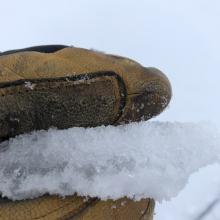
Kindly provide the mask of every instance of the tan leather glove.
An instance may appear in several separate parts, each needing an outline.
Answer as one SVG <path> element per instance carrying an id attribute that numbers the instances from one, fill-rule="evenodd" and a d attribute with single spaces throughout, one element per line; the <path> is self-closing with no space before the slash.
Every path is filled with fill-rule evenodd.
<path id="1" fill-rule="evenodd" d="M 71 196 L 64 198 L 53 196 L 45 196 L 40 198 L 32 200 L 18 201 L 14 202 L 7 200 L 0 200 L 0 220 L 67 220 L 152 220 L 154 212 L 154 201 L 151 199 L 145 199 L 137 202 L 124 198 L 114 201 L 112 200 L 102 201 L 96 198 L 85 199 L 85 197 Z"/>
<path id="2" fill-rule="evenodd" d="M 90 127 L 102 125 L 113 125 L 135 121 L 147 120 L 157 115 L 165 109 L 169 102 L 171 97 L 171 86 L 166 76 L 160 71 L 154 68 L 145 68 L 138 63 L 130 59 L 106 54 L 95 51 L 72 47 L 58 46 L 47 46 L 43 47 L 30 48 L 19 51 L 7 52 L 0 54 L 0 138 L 4 139 L 35 130 L 43 129 L 47 129 L 52 126 L 63 129 L 75 126 Z"/>

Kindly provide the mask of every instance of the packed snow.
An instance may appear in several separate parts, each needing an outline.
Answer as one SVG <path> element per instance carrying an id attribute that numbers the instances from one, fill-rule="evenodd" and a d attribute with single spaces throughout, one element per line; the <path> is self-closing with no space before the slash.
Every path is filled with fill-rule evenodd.
<path id="1" fill-rule="evenodd" d="M 87 196 L 97 196 L 103 199 L 111 198 L 116 199 L 125 196 L 136 199 L 147 197 L 151 197 L 159 201 L 168 200 L 175 196 L 183 189 L 187 182 L 190 175 L 201 168 L 214 163 L 218 163 L 220 158 L 220 135 L 214 125 L 207 123 L 185 123 L 153 122 L 141 122 L 116 127 L 112 126 L 91 128 L 72 128 L 65 130 L 50 129 L 49 131 L 40 131 L 29 134 L 22 135 L 1 144 L 0 147 L 0 193 L 3 197 L 7 197 L 14 200 L 37 197 L 45 193 L 58 194 L 64 196 L 76 193 Z"/>

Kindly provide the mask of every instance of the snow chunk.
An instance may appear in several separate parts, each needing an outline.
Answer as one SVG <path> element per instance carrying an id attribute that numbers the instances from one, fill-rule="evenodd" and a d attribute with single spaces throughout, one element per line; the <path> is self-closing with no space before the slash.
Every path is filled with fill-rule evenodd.
<path id="1" fill-rule="evenodd" d="M 37 85 L 30 82 L 31 81 L 26 81 L 25 84 L 25 86 L 27 89 L 34 90 L 35 87 Z"/>
<path id="2" fill-rule="evenodd" d="M 89 196 L 97 196 L 103 199 L 117 199 L 124 196 L 137 199 L 145 197 L 150 197 L 154 198 L 158 201 L 167 200 L 177 195 L 179 191 L 183 189 L 190 175 L 206 165 L 214 163 L 220 159 L 220 135 L 214 126 L 204 123 L 179 123 L 157 122 L 140 122 L 116 127 L 112 126 L 92 128 L 73 128 L 65 130 L 50 129 L 49 131 L 40 131 L 29 134 L 22 135 L 1 144 L 0 147 L 0 194 L 14 200 L 37 197 L 46 193 L 64 195 L 70 195 L 76 192 L 80 195 Z"/>

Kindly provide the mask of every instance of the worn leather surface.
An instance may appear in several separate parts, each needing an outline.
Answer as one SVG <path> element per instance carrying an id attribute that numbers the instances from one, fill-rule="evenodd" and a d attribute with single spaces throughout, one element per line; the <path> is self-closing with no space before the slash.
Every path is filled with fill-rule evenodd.
<path id="1" fill-rule="evenodd" d="M 159 80 L 162 81 L 170 87 L 167 77 L 158 70 L 150 68 L 146 68 L 134 61 L 127 58 L 109 55 L 102 53 L 96 51 L 73 47 L 68 47 L 53 53 L 42 53 L 29 51 L 0 56 L 0 82 L 11 81 L 21 79 L 46 78 L 62 77 L 72 75 L 78 75 L 84 73 L 88 73 L 100 71 L 113 71 L 122 77 L 125 82 L 128 94 L 142 93 L 144 87 L 151 81 Z"/>
<path id="2" fill-rule="evenodd" d="M 122 198 L 118 200 L 114 201 L 113 200 L 101 201 L 96 198 L 89 198 L 74 196 L 69 196 L 65 198 L 61 198 L 56 196 L 44 196 L 37 199 L 32 200 L 18 201 L 0 200 L 0 220 L 66 220 L 139 220 L 143 219 L 148 220 L 153 220 L 154 201 L 151 199 L 144 199 L 140 201 L 134 201 L 126 198 Z"/>
<path id="3" fill-rule="evenodd" d="M 0 138 L 4 139 L 34 130 L 47 129 L 53 126 L 61 129 L 75 126 L 90 127 L 103 125 L 127 123 L 133 121 L 147 120 L 157 115 L 167 107 L 171 97 L 171 86 L 166 76 L 160 71 L 154 68 L 145 68 L 138 63 L 130 59 L 106 54 L 95 51 L 72 47 L 67 47 L 51 53 L 45 53 L 33 51 L 22 51 L 10 54 L 0 55 Z"/>
<path id="4" fill-rule="evenodd" d="M 39 81 L 33 81 L 29 86 L 28 82 L 20 82 L 15 85 L 0 86 L 0 137 L 13 137 L 18 134 L 30 132 L 34 130 L 48 129 L 53 126 L 60 129 L 64 129 L 75 126 L 80 127 L 88 127 L 114 124 L 122 113 L 122 109 L 124 106 L 124 97 L 121 96 L 122 89 L 115 74 L 110 72 L 100 73 L 98 75 L 90 74 L 94 77 L 81 82 L 81 79 L 70 78 L 60 78 L 55 80 L 51 79 Z"/>

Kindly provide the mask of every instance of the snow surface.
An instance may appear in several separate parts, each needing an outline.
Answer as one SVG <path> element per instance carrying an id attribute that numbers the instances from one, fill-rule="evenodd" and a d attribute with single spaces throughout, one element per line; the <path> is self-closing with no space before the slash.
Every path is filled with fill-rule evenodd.
<path id="1" fill-rule="evenodd" d="M 92 128 L 73 128 L 65 130 L 50 129 L 49 131 L 41 131 L 19 136 L 6 142 L 1 144 L 0 151 L 0 192 L 2 195 L 15 200 L 20 199 L 37 197 L 45 193 L 64 195 L 70 195 L 76 192 L 81 195 L 97 196 L 103 199 L 111 198 L 116 199 L 120 197 L 127 196 L 131 198 L 138 199 L 145 197 L 154 197 L 157 201 L 168 200 L 175 196 L 183 189 L 187 182 L 190 175 L 195 172 L 200 168 L 219 161 L 220 157 L 220 134 L 214 126 L 208 123 L 185 123 L 153 122 L 140 122 L 116 127 L 112 126 Z"/>

